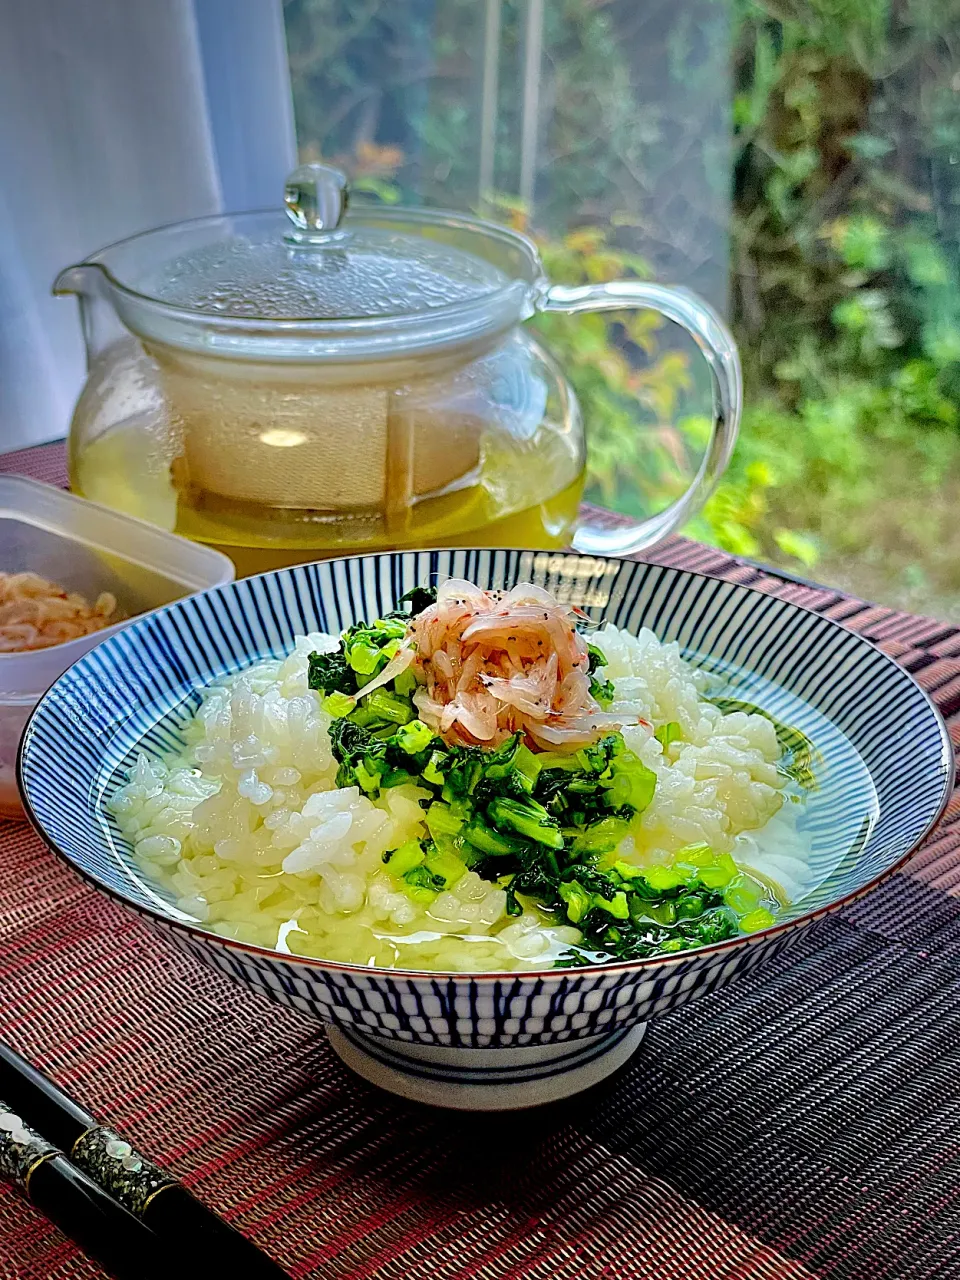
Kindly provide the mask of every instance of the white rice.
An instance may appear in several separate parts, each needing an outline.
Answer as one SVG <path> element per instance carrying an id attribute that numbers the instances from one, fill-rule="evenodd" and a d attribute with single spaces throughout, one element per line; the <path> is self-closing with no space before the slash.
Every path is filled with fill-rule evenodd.
<path id="1" fill-rule="evenodd" d="M 544 967 L 581 936 L 573 927 L 558 927 L 532 907 L 516 918 L 507 917 L 505 893 L 470 871 L 426 908 L 397 890 L 381 859 L 384 852 L 426 832 L 420 804 L 428 792 L 410 785 L 389 789 L 373 802 L 355 787 L 339 789 L 327 732 L 330 721 L 318 694 L 307 687 L 307 655 L 337 648 L 337 638 L 314 634 L 299 638 L 287 659 L 263 661 L 207 692 L 196 716 L 186 727 L 184 756 L 164 762 L 141 755 L 128 780 L 107 803 L 146 877 L 168 888 L 181 912 L 223 936 L 295 953 L 358 964 L 456 971 L 487 971 Z M 635 833 L 623 841 L 617 855 L 637 864 L 666 863 L 684 846 L 701 842 L 765 871 L 757 836 L 773 818 L 787 842 L 781 868 L 788 892 L 803 880 L 803 852 L 776 764 L 781 753 L 772 724 L 762 716 L 723 713 L 699 697 L 705 677 L 681 658 L 677 644 L 661 644 L 649 630 L 635 637 L 608 625 L 591 638 L 606 655 L 616 694 L 613 710 L 660 725 L 678 721 L 685 739 L 664 751 L 649 727 L 625 728 L 624 741 L 657 776 L 656 792 Z"/>

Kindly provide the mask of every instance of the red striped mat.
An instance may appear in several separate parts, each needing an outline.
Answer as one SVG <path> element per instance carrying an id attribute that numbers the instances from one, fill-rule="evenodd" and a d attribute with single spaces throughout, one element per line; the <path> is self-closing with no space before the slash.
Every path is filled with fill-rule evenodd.
<path id="1" fill-rule="evenodd" d="M 438 1113 L 390 1098 L 354 1079 L 332 1053 L 314 1022 L 259 1000 L 170 950 L 132 917 L 83 886 L 21 825 L 0 825 L 0 1034 L 179 1176 L 299 1278 L 429 1280 L 653 1280 L 948 1279 L 960 1273 L 960 807 L 956 797 L 941 828 L 899 876 L 864 901 L 808 932 L 786 971 L 755 974 L 655 1022 L 632 1063 L 589 1095 L 532 1113 L 481 1119 Z M 960 629 L 763 572 L 712 549 L 674 537 L 650 558 L 756 586 L 840 619 L 894 655 L 932 693 L 960 743 Z M 0 1186 L 0 1275 L 6 1280 L 91 1280 L 100 1273 L 22 1200 Z M 0 467 L 63 483 L 61 445 L 0 458 Z"/>

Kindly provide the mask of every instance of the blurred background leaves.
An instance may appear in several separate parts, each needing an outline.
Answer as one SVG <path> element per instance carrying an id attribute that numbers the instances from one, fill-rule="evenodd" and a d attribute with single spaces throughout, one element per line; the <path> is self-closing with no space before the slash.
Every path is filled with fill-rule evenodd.
<path id="1" fill-rule="evenodd" d="M 348 167 L 355 188 L 379 199 L 469 207 L 525 230 L 539 241 L 548 273 L 560 283 L 593 282 L 632 275 L 688 284 L 728 312 L 742 351 L 748 407 L 737 452 L 723 484 L 687 532 L 740 554 L 768 560 L 906 607 L 960 617 L 960 421 L 960 0 L 648 0 L 484 0 L 285 0 L 300 150 Z M 648 511 L 681 490 L 704 445 L 705 386 L 699 361 L 652 315 L 541 316 L 535 322 L 575 384 L 589 429 L 589 496 L 629 513 Z M 524 124 L 535 113 L 534 151 Z"/>

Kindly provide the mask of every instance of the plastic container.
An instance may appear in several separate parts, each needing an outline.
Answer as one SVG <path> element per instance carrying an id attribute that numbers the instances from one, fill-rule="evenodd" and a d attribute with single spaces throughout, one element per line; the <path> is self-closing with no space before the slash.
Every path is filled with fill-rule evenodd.
<path id="1" fill-rule="evenodd" d="M 19 653 L 0 653 L 0 816 L 19 817 L 22 813 L 15 775 L 16 751 L 27 719 L 42 694 L 79 657 L 135 617 L 190 594 L 229 582 L 235 576 L 232 562 L 218 552 L 40 482 L 16 475 L 0 475 L 0 572 L 35 572 L 93 603 L 102 591 L 116 596 L 120 620 L 107 628 L 49 648 Z"/>

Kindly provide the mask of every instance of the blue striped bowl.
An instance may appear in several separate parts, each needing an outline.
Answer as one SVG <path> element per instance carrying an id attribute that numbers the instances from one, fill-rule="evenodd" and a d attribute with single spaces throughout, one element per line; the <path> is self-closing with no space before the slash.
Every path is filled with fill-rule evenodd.
<path id="1" fill-rule="evenodd" d="M 235 583 L 192 597 L 135 622 L 82 658 L 43 697 L 24 735 L 18 767 L 27 814 L 50 847 L 99 888 L 141 914 L 182 949 L 258 993 L 324 1021 L 337 1052 L 365 1077 L 406 1096 L 446 1105 L 481 1109 L 523 1106 L 564 1096 L 599 1080 L 625 1060 L 637 1045 L 645 1021 L 786 952 L 800 929 L 862 894 L 896 869 L 928 834 L 946 805 L 954 771 L 949 738 L 935 707 L 907 674 L 863 639 L 822 616 L 737 585 L 636 562 L 530 551 L 449 550 L 382 554 L 303 566 Z M 298 633 L 338 630 L 358 620 L 383 615 L 410 586 L 450 574 L 495 588 L 530 579 L 632 632 L 645 625 L 694 656 L 732 665 L 804 700 L 846 734 L 866 764 L 878 795 L 879 815 L 863 844 L 773 928 L 699 950 L 644 961 L 509 975 L 454 975 L 373 969 L 292 956 L 224 939 L 201 928 L 143 878 L 102 802 L 138 748 L 159 753 L 176 743 L 178 722 L 195 710 L 201 687 L 264 656 L 285 654 Z"/>

